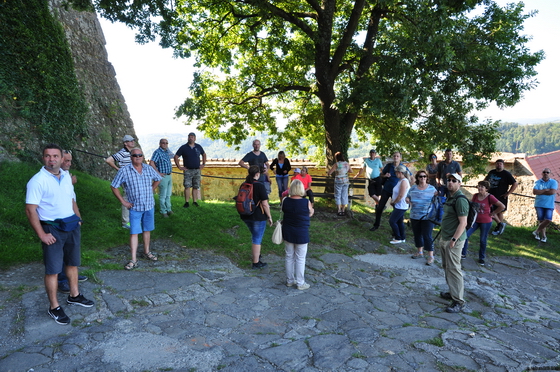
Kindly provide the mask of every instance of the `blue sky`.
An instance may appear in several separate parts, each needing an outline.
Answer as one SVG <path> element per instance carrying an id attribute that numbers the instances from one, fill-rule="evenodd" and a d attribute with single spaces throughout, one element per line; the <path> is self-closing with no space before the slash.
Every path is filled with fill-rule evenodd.
<path id="1" fill-rule="evenodd" d="M 174 109 L 187 97 L 193 71 L 192 61 L 172 58 L 172 50 L 164 50 L 156 43 L 141 45 L 134 43 L 134 32 L 121 24 L 113 24 L 103 19 L 99 19 L 106 39 L 109 60 L 115 67 L 118 81 L 135 125 L 137 134 L 158 133 L 185 133 L 191 130 L 180 121 L 173 119 Z M 538 10 L 538 14 L 526 21 L 524 33 L 533 37 L 529 45 L 531 51 L 544 50 L 547 58 L 537 67 L 539 84 L 535 89 L 525 94 L 523 100 L 514 107 L 501 110 L 496 107 L 491 107 L 478 114 L 481 119 L 488 118 L 495 120 L 512 121 L 521 123 L 546 121 L 560 118 L 559 98 L 560 82 L 560 49 L 558 45 L 560 38 L 560 0 L 525 0 L 525 11 Z M 512 1 L 496 0 L 501 6 Z"/>

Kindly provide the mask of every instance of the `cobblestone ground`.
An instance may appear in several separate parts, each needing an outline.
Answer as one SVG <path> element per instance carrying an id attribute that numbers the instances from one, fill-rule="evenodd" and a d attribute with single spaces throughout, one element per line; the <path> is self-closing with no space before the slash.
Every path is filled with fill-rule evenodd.
<path id="1" fill-rule="evenodd" d="M 188 251 L 189 259 L 179 260 L 169 254 L 156 263 L 144 261 L 136 271 L 104 271 L 81 285 L 82 292 L 97 303 L 93 308 L 63 306 L 73 323 L 68 326 L 57 325 L 47 314 L 47 303 L 42 282 L 43 266 L 38 264 L 28 265 L 0 273 L 0 322 L 0 371 L 355 371 L 560 371 L 560 272 L 553 265 L 517 258 L 493 258 L 486 267 L 480 267 L 470 258 L 464 261 L 467 308 L 462 314 L 448 314 L 444 310 L 448 303 L 437 295 L 447 289 L 441 265 L 426 266 L 422 260 L 412 260 L 409 253 L 372 254 L 378 243 L 363 241 L 361 255 L 349 257 L 332 252 L 307 261 L 306 279 L 312 288 L 302 291 L 285 285 L 283 257 L 264 256 L 270 266 L 258 271 L 240 269 L 225 258 L 210 252 Z M 183 249 L 168 242 L 153 242 L 155 252 L 171 252 Z M 316 251 L 325 247 L 310 245 L 310 257 Z M 126 252 L 126 246 L 115 250 Z"/>

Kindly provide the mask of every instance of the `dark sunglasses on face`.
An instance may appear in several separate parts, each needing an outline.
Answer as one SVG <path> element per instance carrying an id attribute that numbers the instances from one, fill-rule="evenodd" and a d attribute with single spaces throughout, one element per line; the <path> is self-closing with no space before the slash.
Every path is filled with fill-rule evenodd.
<path id="1" fill-rule="evenodd" d="M 549 174 L 551 172 L 547 171 L 544 171 L 541 173 L 545 174 Z"/>
<path id="2" fill-rule="evenodd" d="M 168 144 L 168 142 L 161 142 L 161 144 Z"/>
<path id="3" fill-rule="evenodd" d="M 132 154 L 131 157 L 143 157 L 143 154 Z"/>
<path id="4" fill-rule="evenodd" d="M 427 178 L 427 175 L 419 175 L 418 178 Z"/>
<path id="5" fill-rule="evenodd" d="M 460 182 L 456 179 L 452 178 L 448 178 L 447 181 L 450 182 L 455 183 Z"/>

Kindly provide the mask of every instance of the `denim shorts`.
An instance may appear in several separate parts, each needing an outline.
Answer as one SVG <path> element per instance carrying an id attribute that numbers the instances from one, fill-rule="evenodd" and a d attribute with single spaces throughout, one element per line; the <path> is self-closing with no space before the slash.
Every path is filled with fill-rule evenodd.
<path id="1" fill-rule="evenodd" d="M 551 222 L 553 215 L 553 210 L 555 209 L 549 208 L 535 207 L 537 215 L 537 220 L 540 221 L 550 220 Z"/>
<path id="2" fill-rule="evenodd" d="M 259 245 L 261 245 L 263 236 L 265 231 L 267 222 L 266 220 L 262 221 L 247 220 L 243 220 L 249 229 L 251 233 L 252 237 L 252 244 Z"/>
<path id="3" fill-rule="evenodd" d="M 155 227 L 154 222 L 154 215 L 155 207 L 150 210 L 141 212 L 130 209 L 129 219 L 130 223 L 130 235 L 139 234 L 146 231 L 153 231 Z"/>
<path id="4" fill-rule="evenodd" d="M 63 271 L 63 264 L 70 266 L 80 266 L 80 261 L 81 257 L 80 250 L 81 228 L 79 227 L 69 232 L 61 231 L 50 225 L 42 225 L 43 230 L 47 233 L 51 233 L 56 238 L 56 242 L 50 245 L 42 243 L 43 253 L 43 257 L 46 275 L 52 275 L 57 274 Z"/>

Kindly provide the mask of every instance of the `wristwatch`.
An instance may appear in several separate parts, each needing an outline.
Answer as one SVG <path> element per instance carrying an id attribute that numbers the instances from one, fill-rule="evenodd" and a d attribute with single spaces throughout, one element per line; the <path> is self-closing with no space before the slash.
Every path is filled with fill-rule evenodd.
<path id="1" fill-rule="evenodd" d="M 451 241 L 456 242 L 457 240 L 457 239 L 453 237 L 452 236 Z"/>

